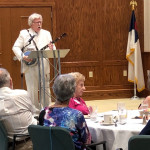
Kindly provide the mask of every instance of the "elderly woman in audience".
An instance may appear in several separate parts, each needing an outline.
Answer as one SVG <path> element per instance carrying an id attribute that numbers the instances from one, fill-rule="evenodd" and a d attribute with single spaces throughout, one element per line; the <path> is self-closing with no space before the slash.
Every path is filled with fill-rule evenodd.
<path id="1" fill-rule="evenodd" d="M 74 95 L 70 100 L 69 103 L 69 107 L 75 109 L 76 109 L 80 111 L 85 115 L 87 115 L 91 112 L 89 111 L 92 111 L 92 107 L 91 106 L 88 108 L 85 102 L 81 97 L 83 94 L 83 93 L 85 90 L 84 81 L 85 83 L 85 76 L 82 74 L 78 72 L 73 72 L 69 74 L 73 75 L 75 77 L 76 85 L 76 87 Z"/>
<path id="2" fill-rule="evenodd" d="M 59 126 L 67 129 L 70 133 L 72 137 L 73 141 L 75 145 L 76 150 L 83 150 L 85 144 L 90 144 L 91 142 L 91 136 L 89 132 L 88 128 L 83 115 L 81 112 L 75 109 L 68 107 L 68 104 L 70 99 L 73 95 L 75 91 L 75 80 L 73 76 L 68 74 L 62 74 L 64 75 L 59 75 L 54 82 L 53 89 L 53 91 L 56 97 L 56 101 L 55 104 L 49 107 L 45 107 L 44 110 L 41 111 L 39 118 L 39 124 L 45 126 Z"/>

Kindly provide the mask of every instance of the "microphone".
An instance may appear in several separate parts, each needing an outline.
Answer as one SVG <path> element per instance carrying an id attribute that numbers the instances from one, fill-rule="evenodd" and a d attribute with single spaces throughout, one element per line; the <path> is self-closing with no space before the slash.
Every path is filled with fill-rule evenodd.
<path id="1" fill-rule="evenodd" d="M 53 44 L 62 38 L 68 35 L 65 33 L 64 33 L 51 42 Z"/>
<path id="2" fill-rule="evenodd" d="M 36 35 L 35 35 L 31 36 L 31 37 L 28 41 L 30 44 L 31 42 Z"/>

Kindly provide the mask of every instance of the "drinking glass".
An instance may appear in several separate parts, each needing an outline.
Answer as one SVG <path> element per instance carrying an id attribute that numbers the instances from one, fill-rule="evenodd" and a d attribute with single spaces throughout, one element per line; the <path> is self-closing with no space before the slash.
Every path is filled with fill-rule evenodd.
<path id="1" fill-rule="evenodd" d="M 125 124 L 127 121 L 127 110 L 125 109 L 121 109 L 118 111 L 119 119 L 120 124 Z"/>
<path id="2" fill-rule="evenodd" d="M 95 105 L 91 106 L 89 106 L 90 117 L 91 121 L 96 121 L 97 119 L 97 117 L 98 107 Z"/>
<path id="3" fill-rule="evenodd" d="M 118 102 L 117 105 L 117 107 L 119 119 L 120 124 L 125 124 L 127 121 L 127 111 L 125 105 L 125 103 L 123 102 Z"/>
<path id="4" fill-rule="evenodd" d="M 148 108 L 148 104 L 146 103 L 142 103 L 141 106 L 141 110 L 146 111 Z"/>

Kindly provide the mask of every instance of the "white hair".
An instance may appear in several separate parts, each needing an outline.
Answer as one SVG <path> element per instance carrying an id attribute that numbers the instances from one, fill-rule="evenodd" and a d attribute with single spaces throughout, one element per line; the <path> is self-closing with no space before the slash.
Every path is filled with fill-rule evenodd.
<path id="1" fill-rule="evenodd" d="M 35 13 L 34 13 L 30 15 L 28 19 L 28 25 L 31 26 L 32 24 L 34 19 L 39 19 L 40 18 L 42 22 L 43 20 L 42 15 Z"/>

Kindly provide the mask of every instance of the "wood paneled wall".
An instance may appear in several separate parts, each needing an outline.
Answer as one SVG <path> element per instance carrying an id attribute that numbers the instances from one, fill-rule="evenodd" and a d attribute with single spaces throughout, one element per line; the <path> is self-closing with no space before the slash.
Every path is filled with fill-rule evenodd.
<path id="1" fill-rule="evenodd" d="M 62 60 L 62 70 L 64 74 L 71 71 L 78 71 L 82 73 L 86 76 L 85 84 L 87 89 L 84 95 L 86 99 L 100 99 L 109 98 L 132 97 L 133 95 L 133 85 L 127 81 L 127 76 L 123 76 L 123 71 L 128 70 L 126 56 L 126 52 L 128 35 L 129 27 L 131 16 L 131 11 L 130 0 L 125 0 L 121 1 L 115 0 L 112 1 L 108 0 L 92 0 L 81 0 L 83 1 L 75 0 L 70 1 L 64 0 L 56 0 L 56 22 L 57 34 L 64 32 L 68 33 L 68 37 L 62 41 L 59 42 L 57 46 L 62 48 L 63 47 L 72 49 L 66 58 Z M 139 33 L 142 50 L 143 46 L 143 2 L 138 0 L 138 7 L 135 11 L 137 19 L 137 23 L 139 27 Z M 93 78 L 89 78 L 89 71 L 93 71 Z"/>
<path id="2" fill-rule="evenodd" d="M 85 75 L 86 79 L 85 84 L 86 88 L 86 92 L 84 93 L 84 97 L 86 100 L 97 99 L 115 98 L 132 97 L 134 93 L 133 92 L 133 85 L 127 81 L 127 76 L 123 76 L 123 71 L 128 71 L 126 56 L 126 52 L 128 35 L 129 27 L 131 16 L 131 11 L 130 0 L 63 0 L 36 0 L 36 2 L 33 0 L 1 0 L 1 3 L 7 4 L 8 3 L 13 2 L 13 5 L 18 5 L 18 3 L 27 3 L 31 4 L 34 3 L 45 4 L 49 2 L 53 2 L 55 11 L 54 12 L 55 20 L 56 22 L 54 31 L 52 32 L 54 40 L 58 36 L 65 32 L 67 36 L 56 43 L 57 48 L 62 49 L 68 48 L 71 50 L 65 58 L 61 59 L 61 67 L 62 73 L 66 73 L 74 71 L 78 71 Z M 137 22 L 140 41 L 141 46 L 141 50 L 143 51 L 144 39 L 144 31 L 143 26 L 144 22 L 143 11 L 143 0 L 138 0 L 138 5 L 135 11 Z M 150 64 L 148 65 L 146 60 L 149 56 L 142 52 L 144 67 L 145 78 L 146 76 L 146 71 Z M 93 72 L 93 77 L 89 77 L 89 72 Z M 141 94 L 142 96 L 146 93 L 142 92 Z"/>

